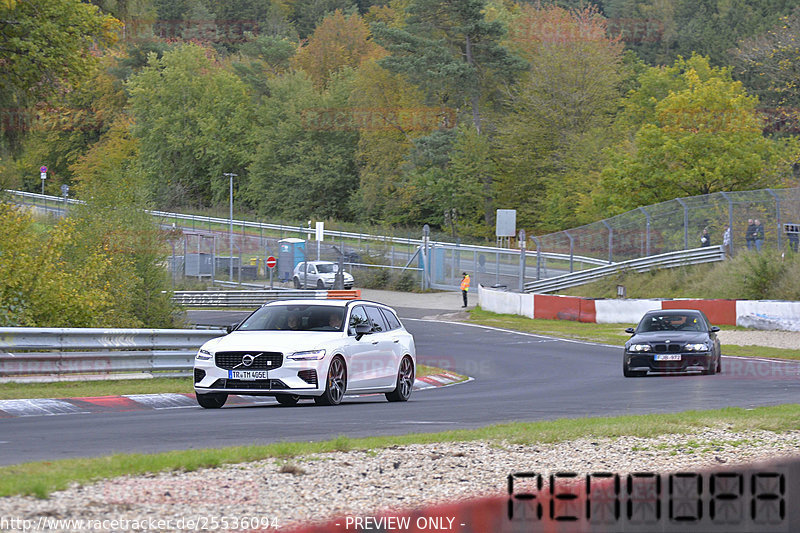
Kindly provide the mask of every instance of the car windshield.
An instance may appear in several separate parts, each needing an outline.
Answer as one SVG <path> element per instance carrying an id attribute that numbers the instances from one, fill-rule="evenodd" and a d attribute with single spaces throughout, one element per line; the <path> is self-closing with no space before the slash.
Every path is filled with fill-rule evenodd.
<path id="1" fill-rule="evenodd" d="M 330 264 L 317 264 L 317 269 L 319 273 L 334 273 L 338 271 L 338 265 L 337 265 L 333 263 L 328 263 Z"/>
<path id="2" fill-rule="evenodd" d="M 345 309 L 339 306 L 311 305 L 271 305 L 262 307 L 251 315 L 238 327 L 236 331 L 319 331 L 323 332 L 342 331 L 342 326 Z"/>
<path id="3" fill-rule="evenodd" d="M 651 315 L 646 315 L 639 324 L 638 332 L 669 331 L 705 331 L 705 326 L 701 318 L 697 315 L 677 314 L 655 314 Z"/>

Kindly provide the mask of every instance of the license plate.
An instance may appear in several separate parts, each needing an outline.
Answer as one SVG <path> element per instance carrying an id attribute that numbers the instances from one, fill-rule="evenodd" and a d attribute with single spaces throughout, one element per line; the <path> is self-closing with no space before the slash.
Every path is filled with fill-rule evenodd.
<path id="1" fill-rule="evenodd" d="M 268 371 L 264 370 L 248 370 L 244 371 L 238 370 L 229 370 L 228 379 L 234 379 L 251 381 L 263 379 L 268 379 Z"/>
<path id="2" fill-rule="evenodd" d="M 656 354 L 655 356 L 655 360 L 658 361 L 680 361 L 681 359 L 681 354 Z"/>

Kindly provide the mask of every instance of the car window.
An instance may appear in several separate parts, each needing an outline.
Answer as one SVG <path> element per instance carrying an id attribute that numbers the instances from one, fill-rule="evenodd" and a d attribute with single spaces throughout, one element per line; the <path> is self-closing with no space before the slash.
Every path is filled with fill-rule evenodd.
<path id="1" fill-rule="evenodd" d="M 344 308 L 340 306 L 310 305 L 271 305 L 262 307 L 252 314 L 238 327 L 237 331 L 341 331 L 344 312 Z"/>
<path id="2" fill-rule="evenodd" d="M 380 310 L 384 317 L 386 323 L 388 327 L 388 330 L 392 330 L 397 329 L 401 327 L 400 323 L 394 313 L 386 309 L 380 309 Z"/>
<path id="3" fill-rule="evenodd" d="M 309 264 L 308 267 L 308 273 L 310 274 L 314 274 L 316 273 L 316 269 L 314 265 L 313 264 Z"/>
<path id="4" fill-rule="evenodd" d="M 387 325 L 379 309 L 371 306 L 367 306 L 366 309 L 368 316 L 372 322 L 372 328 L 373 332 L 380 332 L 387 331 L 388 329 Z"/>
<path id="5" fill-rule="evenodd" d="M 334 273 L 337 271 L 336 266 L 335 264 L 320 264 L 316 266 L 319 273 Z"/>
<path id="6" fill-rule="evenodd" d="M 348 335 L 356 335 L 355 327 L 360 324 L 369 323 L 369 319 L 367 317 L 366 312 L 363 306 L 355 306 L 351 312 L 349 324 Z"/>
<path id="7" fill-rule="evenodd" d="M 707 331 L 707 326 L 702 318 L 698 315 L 674 314 L 654 314 L 643 317 L 638 329 L 641 332 L 666 331 Z"/>

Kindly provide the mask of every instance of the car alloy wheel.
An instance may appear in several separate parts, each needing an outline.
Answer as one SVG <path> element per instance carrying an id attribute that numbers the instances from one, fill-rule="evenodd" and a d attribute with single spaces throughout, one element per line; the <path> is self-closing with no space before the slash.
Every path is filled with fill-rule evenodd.
<path id="1" fill-rule="evenodd" d="M 285 406 L 293 406 L 297 404 L 300 398 L 296 395 L 282 394 L 280 395 L 276 395 L 275 398 L 280 405 Z"/>
<path id="2" fill-rule="evenodd" d="M 398 372 L 396 387 L 394 391 L 384 394 L 389 402 L 403 402 L 408 400 L 412 392 L 415 378 L 414 373 L 414 367 L 410 357 L 404 357 L 400 365 Z"/>
<path id="3" fill-rule="evenodd" d="M 347 380 L 345 364 L 341 357 L 335 356 L 331 362 L 328 371 L 325 392 L 320 396 L 314 398 L 317 405 L 337 405 L 341 402 L 346 390 Z"/>
<path id="4" fill-rule="evenodd" d="M 208 409 L 217 409 L 222 407 L 227 402 L 228 395 L 223 393 L 203 394 L 195 393 L 198 404 L 202 407 Z"/>
<path id="5" fill-rule="evenodd" d="M 316 285 L 317 289 L 321 290 L 325 288 L 324 282 L 320 279 L 318 279 Z"/>

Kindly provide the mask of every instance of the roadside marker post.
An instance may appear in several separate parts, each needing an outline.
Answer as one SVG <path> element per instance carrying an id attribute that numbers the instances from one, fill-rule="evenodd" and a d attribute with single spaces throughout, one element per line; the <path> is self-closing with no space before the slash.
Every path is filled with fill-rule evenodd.
<path id="1" fill-rule="evenodd" d="M 266 265 L 269 270 L 270 282 L 270 290 L 274 289 L 273 288 L 273 275 L 274 269 L 277 264 L 276 258 L 273 256 L 269 256 L 266 261 Z"/>

